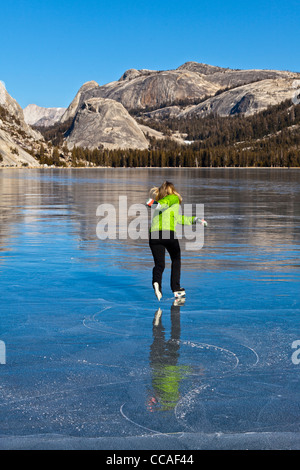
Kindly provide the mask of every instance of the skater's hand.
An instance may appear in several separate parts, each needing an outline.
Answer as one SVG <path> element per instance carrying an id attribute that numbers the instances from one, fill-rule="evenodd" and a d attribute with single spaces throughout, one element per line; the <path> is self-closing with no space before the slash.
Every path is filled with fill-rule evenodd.
<path id="1" fill-rule="evenodd" d="M 204 226 L 205 227 L 208 225 L 206 221 L 203 219 L 201 219 L 197 217 L 195 219 L 195 223 L 198 223 Z"/>

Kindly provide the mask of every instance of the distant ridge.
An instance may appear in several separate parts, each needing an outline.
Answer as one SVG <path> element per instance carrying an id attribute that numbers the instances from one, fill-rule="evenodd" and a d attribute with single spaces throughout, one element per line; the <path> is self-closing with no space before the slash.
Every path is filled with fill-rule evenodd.
<path id="1" fill-rule="evenodd" d="M 116 81 L 101 85 L 94 80 L 90 80 L 82 85 L 67 108 L 43 108 L 33 104 L 27 106 L 23 111 L 16 101 L 7 94 L 4 84 L 0 82 L 0 104 L 3 118 L 0 122 L 0 127 L 2 143 L 0 147 L 0 164 L 20 165 L 25 164 L 38 164 L 32 155 L 36 155 L 40 162 L 69 163 L 71 158 L 71 150 L 75 147 L 100 150 L 105 149 L 117 149 L 148 150 L 153 144 L 153 138 L 161 140 L 168 136 L 179 145 L 183 145 L 185 137 L 175 130 L 185 126 L 176 125 L 176 121 L 182 123 L 201 118 L 241 116 L 250 116 L 285 102 L 297 103 L 294 98 L 300 95 L 300 74 L 288 71 L 251 69 L 251 70 L 234 69 L 190 61 L 189 60 L 174 70 L 127 69 Z M 39 133 L 33 130 L 30 125 L 42 131 L 47 143 Z M 55 159 L 51 157 L 54 150 L 51 145 L 61 147 L 55 150 Z"/>
<path id="2" fill-rule="evenodd" d="M 59 121 L 66 109 L 64 108 L 47 108 L 38 106 L 34 104 L 30 104 L 23 110 L 25 122 L 30 125 L 41 126 L 47 127 L 53 125 L 58 121 Z"/>

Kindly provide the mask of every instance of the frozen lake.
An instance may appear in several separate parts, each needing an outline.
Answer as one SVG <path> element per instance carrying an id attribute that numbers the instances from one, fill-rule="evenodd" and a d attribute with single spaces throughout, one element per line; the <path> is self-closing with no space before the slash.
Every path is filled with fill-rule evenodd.
<path id="1" fill-rule="evenodd" d="M 300 449 L 300 228 L 300 171 L 289 169 L 172 169 L 8 170 L 0 171 L 0 431 L 0 449 L 194 449 Z M 187 203 L 203 203 L 208 227 L 205 232 L 204 247 L 198 251 L 186 251 L 182 240 L 182 285 L 186 288 L 187 296 L 184 306 L 174 306 L 169 284 L 170 266 L 168 261 L 164 277 L 162 302 L 156 300 L 151 286 L 152 256 L 146 240 L 99 240 L 96 235 L 97 207 L 104 202 L 117 205 L 119 196 L 127 196 L 129 204 L 144 203 L 152 186 L 161 184 L 166 178 L 174 183 Z"/>

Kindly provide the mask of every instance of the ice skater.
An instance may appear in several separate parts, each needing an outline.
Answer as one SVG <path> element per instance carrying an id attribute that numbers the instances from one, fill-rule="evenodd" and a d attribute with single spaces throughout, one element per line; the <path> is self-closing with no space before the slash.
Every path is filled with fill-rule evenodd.
<path id="1" fill-rule="evenodd" d="M 206 221 L 193 216 L 190 217 L 179 214 L 180 206 L 182 202 L 182 198 L 171 182 L 165 181 L 161 186 L 152 188 L 150 192 L 151 197 L 147 202 L 148 207 L 152 207 L 156 210 L 153 215 L 149 236 L 149 244 L 153 255 L 154 263 L 152 283 L 156 296 L 160 302 L 162 295 L 162 278 L 165 267 L 165 252 L 168 251 L 171 259 L 171 290 L 173 291 L 175 298 L 180 298 L 185 297 L 186 293 L 184 288 L 180 286 L 181 268 L 181 254 L 180 245 L 176 235 L 176 224 L 187 225 L 191 225 L 196 223 L 200 223 L 206 226 Z"/>

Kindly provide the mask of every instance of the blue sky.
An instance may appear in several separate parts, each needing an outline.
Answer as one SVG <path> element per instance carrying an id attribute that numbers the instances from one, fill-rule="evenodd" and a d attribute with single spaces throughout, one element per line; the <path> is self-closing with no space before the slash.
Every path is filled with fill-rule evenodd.
<path id="1" fill-rule="evenodd" d="M 45 107 L 58 106 L 67 107 L 82 84 L 87 81 L 96 80 L 100 85 L 117 79 L 129 68 L 144 68 L 160 70 L 176 68 L 188 60 L 235 68 L 256 68 L 300 71 L 300 56 L 299 52 L 300 38 L 300 2 L 291 0 L 282 1 L 188 0 L 153 0 L 149 1 L 117 0 L 113 2 L 98 0 L 8 0 L 0 5 L 1 24 L 0 79 L 5 82 L 8 92 L 24 107 L 31 102 Z"/>

